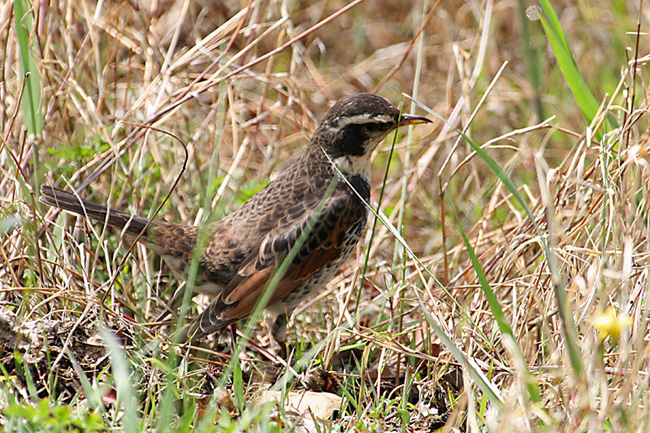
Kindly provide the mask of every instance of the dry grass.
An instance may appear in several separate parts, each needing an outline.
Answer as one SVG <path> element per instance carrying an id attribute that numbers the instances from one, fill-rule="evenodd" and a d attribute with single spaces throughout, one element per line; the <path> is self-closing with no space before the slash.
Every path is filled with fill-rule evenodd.
<path id="1" fill-rule="evenodd" d="M 644 31 L 649 12 L 630 3 L 602 1 L 554 4 L 580 71 L 603 107 L 589 129 L 555 63 L 538 21 L 527 21 L 532 43 L 539 45 L 542 79 L 537 89 L 525 60 L 518 2 L 362 2 L 348 10 L 345 2 L 229 1 L 180 1 L 37 4 L 32 51 L 41 74 L 44 131 L 39 138 L 27 135 L 20 106 L 22 83 L 12 2 L 0 5 L 0 101 L 0 164 L 0 319 L 3 380 L 0 409 L 17 402 L 27 407 L 46 397 L 53 405 L 95 409 L 108 429 L 129 426 L 129 408 L 113 400 L 124 391 L 98 329 L 111 329 L 129 360 L 141 429 L 208 430 L 214 416 L 223 428 L 246 429 L 280 421 L 288 429 L 299 417 L 239 403 L 289 369 L 279 366 L 265 332 L 255 332 L 232 372 L 213 351 L 187 353 L 167 346 L 169 300 L 179 284 L 152 253 L 107 229 L 36 204 L 34 173 L 42 182 L 81 191 L 85 197 L 136 213 L 195 225 L 215 220 L 234 210 L 293 160 L 332 101 L 348 93 L 375 91 L 398 104 L 406 93 L 447 120 L 402 133 L 392 154 L 388 143 L 376 153 L 373 177 L 373 205 L 397 228 L 418 260 L 413 259 L 380 222 L 333 282 L 295 315 L 289 338 L 305 366 L 295 366 L 299 374 L 320 366 L 335 372 L 344 400 L 339 417 L 323 427 L 340 431 L 430 431 L 446 422 L 446 431 L 648 431 L 648 335 L 650 156 L 648 133 L 647 69 L 634 69 L 634 58 L 644 65 L 650 44 L 642 35 L 637 54 L 635 30 L 639 14 Z M 454 213 L 470 240 L 515 337 L 513 341 L 500 332 L 464 245 Z M 508 173 L 531 208 L 539 232 L 511 193 L 455 130 L 462 129 Z M 633 320 L 616 345 L 612 337 L 602 341 L 593 323 L 610 305 Z M 489 400 L 469 370 L 482 371 L 502 401 Z M 558 312 L 557 295 L 565 287 L 575 335 Z M 214 388 L 227 389 L 236 404 L 206 403 Z M 464 355 L 460 360 L 433 332 L 435 322 Z M 539 387 L 539 403 L 527 393 L 527 368 Z M 568 341 L 580 348 L 580 369 L 568 359 Z M 101 398 L 95 403 L 84 381 L 86 376 Z M 605 114 L 616 120 L 619 128 L 606 131 Z M 1 419 L 10 430 L 15 419 L 5 413 Z M 543 240 L 553 251 L 551 259 L 544 254 Z"/>

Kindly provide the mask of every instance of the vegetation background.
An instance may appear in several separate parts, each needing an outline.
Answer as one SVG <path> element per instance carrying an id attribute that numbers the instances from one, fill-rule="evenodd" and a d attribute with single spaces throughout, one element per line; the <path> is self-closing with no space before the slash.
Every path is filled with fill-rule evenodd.
<path id="1" fill-rule="evenodd" d="M 648 8 L 643 1 L 606 0 L 576 1 L 274 0 L 165 0 L 32 2 L 17 0 L 0 3 L 0 410 L 4 431 L 499 431 L 650 431 L 648 306 L 650 163 L 648 136 Z M 277 356 L 262 322 L 241 327 L 235 348 L 228 336 L 193 351 L 171 345 L 165 338 L 175 326 L 169 303 L 179 285 L 156 256 L 110 230 L 38 204 L 38 184 L 46 183 L 76 191 L 90 199 L 161 220 L 201 224 L 230 214 L 295 158 L 334 99 L 356 92 L 376 92 L 435 123 L 399 132 L 375 153 L 372 204 L 381 216 L 337 278 L 295 314 L 289 337 L 292 353 L 287 366 Z M 278 402 L 304 387 L 321 390 L 317 401 L 335 395 L 336 414 L 322 414 Z M 270 386 L 281 394 L 262 404 L 260 394 Z M 194 312 L 209 300 L 197 296 L 191 306 Z"/>

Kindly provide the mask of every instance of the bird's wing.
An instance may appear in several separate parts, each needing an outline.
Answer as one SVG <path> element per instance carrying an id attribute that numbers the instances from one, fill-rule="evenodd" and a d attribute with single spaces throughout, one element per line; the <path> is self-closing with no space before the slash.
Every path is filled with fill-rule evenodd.
<path id="1" fill-rule="evenodd" d="M 318 209 L 309 210 L 293 225 L 279 232 L 275 230 L 265 237 L 243 263 L 239 271 L 227 287 L 209 306 L 183 333 L 184 339 L 189 337 L 195 340 L 224 328 L 230 324 L 248 316 L 252 311 L 274 273 L 281 265 L 284 259 L 305 232 L 304 242 L 292 263 L 288 267 L 271 296 L 268 305 L 284 298 L 293 290 L 310 279 L 317 271 L 340 256 L 347 232 L 359 223 L 359 215 L 365 211 L 361 202 L 351 195 L 339 193 L 330 198 L 319 214 L 314 217 Z"/>

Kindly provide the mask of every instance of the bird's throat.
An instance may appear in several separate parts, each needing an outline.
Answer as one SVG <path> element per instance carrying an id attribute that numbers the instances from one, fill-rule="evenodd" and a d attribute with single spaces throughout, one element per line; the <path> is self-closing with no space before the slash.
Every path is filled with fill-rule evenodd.
<path id="1" fill-rule="evenodd" d="M 369 155 L 354 156 L 346 155 L 347 156 L 342 156 L 335 159 L 333 161 L 337 168 L 347 177 L 352 177 L 359 176 L 369 184 L 370 178 L 370 172 L 371 164 Z"/>

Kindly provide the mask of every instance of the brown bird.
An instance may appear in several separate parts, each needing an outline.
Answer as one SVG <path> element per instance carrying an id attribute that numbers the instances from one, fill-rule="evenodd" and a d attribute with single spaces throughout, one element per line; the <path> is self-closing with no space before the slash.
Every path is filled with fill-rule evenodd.
<path id="1" fill-rule="evenodd" d="M 291 259 L 273 291 L 266 309 L 276 316 L 271 335 L 284 347 L 287 319 L 300 302 L 329 280 L 350 254 L 361 237 L 368 215 L 365 202 L 370 199 L 370 160 L 372 151 L 397 127 L 431 121 L 424 117 L 400 114 L 400 110 L 382 97 L 371 94 L 354 94 L 341 99 L 328 111 L 299 158 L 237 211 L 205 228 L 206 240 L 194 291 L 214 295 L 214 300 L 195 320 L 181 330 L 179 340 L 196 340 L 219 331 L 251 314 L 272 277 L 288 255 Z M 48 186 L 42 186 L 40 199 L 43 203 L 80 214 L 135 235 L 140 235 L 167 263 L 177 275 L 187 275 L 198 237 L 198 227 L 153 221 L 81 199 L 76 195 Z"/>

